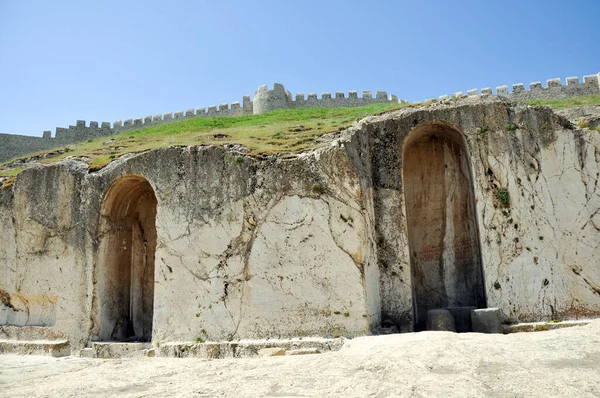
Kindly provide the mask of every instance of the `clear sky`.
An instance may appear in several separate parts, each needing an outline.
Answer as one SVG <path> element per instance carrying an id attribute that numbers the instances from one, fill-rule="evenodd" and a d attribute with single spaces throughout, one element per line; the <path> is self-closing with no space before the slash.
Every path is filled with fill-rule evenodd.
<path id="1" fill-rule="evenodd" d="M 0 0 L 0 132 L 41 136 L 42 131 L 75 124 L 76 120 L 113 121 L 243 100 L 242 95 L 253 95 L 258 85 L 280 82 L 293 93 L 384 90 L 410 101 L 414 101 L 470 89 L 539 81 L 557 77 L 581 76 L 600 72 L 600 0 L 502 0 L 354 1 L 350 0 L 252 1 L 171 1 Z"/>

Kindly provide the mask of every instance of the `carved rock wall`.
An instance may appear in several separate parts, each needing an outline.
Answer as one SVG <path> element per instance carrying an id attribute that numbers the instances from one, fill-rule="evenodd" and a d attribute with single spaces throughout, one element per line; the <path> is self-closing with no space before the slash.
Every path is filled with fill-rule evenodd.
<path id="1" fill-rule="evenodd" d="M 28 169 L 19 175 L 13 187 L 0 190 L 0 287 L 8 293 L 54 298 L 57 323 L 52 328 L 68 336 L 74 349 L 102 337 L 101 306 L 108 292 L 101 282 L 103 229 L 101 215 L 105 194 L 113 183 L 125 175 L 141 175 L 151 185 L 157 200 L 152 340 L 156 342 L 304 336 L 362 335 L 379 326 L 394 326 L 404 331 L 413 330 L 413 285 L 405 198 L 403 152 L 407 141 L 419 127 L 451 127 L 463 136 L 471 170 L 486 305 L 500 307 L 505 321 L 600 316 L 600 195 L 598 186 L 600 143 L 599 132 L 577 129 L 547 108 L 526 107 L 496 98 L 448 100 L 428 107 L 409 108 L 364 120 L 331 144 L 293 159 L 256 160 L 218 147 L 167 148 L 120 158 L 99 172 L 89 173 L 85 164 L 71 161 Z M 511 201 L 500 202 L 498 193 L 505 188 Z"/>

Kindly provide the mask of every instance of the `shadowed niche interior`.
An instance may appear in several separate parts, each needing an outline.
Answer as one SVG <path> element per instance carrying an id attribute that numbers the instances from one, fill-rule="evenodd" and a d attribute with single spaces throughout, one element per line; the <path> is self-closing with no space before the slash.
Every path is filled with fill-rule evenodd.
<path id="1" fill-rule="evenodd" d="M 101 235 L 99 251 L 100 259 L 98 269 L 98 301 L 100 320 L 99 339 L 103 341 L 151 341 L 152 330 L 154 291 L 154 266 L 156 243 L 156 231 L 155 224 L 157 201 L 153 188 L 147 180 L 140 176 L 130 175 L 121 178 L 113 183 L 106 193 L 101 210 Z"/>
<path id="2" fill-rule="evenodd" d="M 434 309 L 464 307 L 485 307 L 485 295 L 472 180 L 468 152 L 464 138 L 456 129 L 444 124 L 432 123 L 418 127 L 410 133 L 405 142 L 403 153 L 403 175 L 411 265 L 415 330 L 425 330 L 428 310 Z"/>

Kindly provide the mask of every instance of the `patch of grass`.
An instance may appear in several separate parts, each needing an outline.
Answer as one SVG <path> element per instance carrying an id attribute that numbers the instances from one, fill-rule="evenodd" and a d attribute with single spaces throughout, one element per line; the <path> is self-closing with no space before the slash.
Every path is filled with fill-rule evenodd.
<path id="1" fill-rule="evenodd" d="M 582 120 L 578 122 L 577 125 L 579 128 L 589 128 L 590 126 L 590 125 L 589 121 L 585 120 Z"/>
<path id="2" fill-rule="evenodd" d="M 536 325 L 534 329 L 535 332 L 542 331 L 547 331 L 551 329 L 547 326 L 548 325 L 543 324 L 539 325 Z"/>
<path id="3" fill-rule="evenodd" d="M 240 144 L 250 149 L 249 156 L 288 153 L 299 153 L 321 145 L 318 138 L 324 134 L 343 130 L 356 121 L 371 115 L 375 115 L 408 106 L 404 104 L 391 104 L 387 103 L 353 108 L 308 108 L 277 110 L 259 115 L 232 117 L 190 118 L 170 123 L 126 132 L 101 139 L 95 139 L 91 142 L 82 142 L 64 147 L 64 153 L 51 157 L 41 158 L 40 163 L 55 163 L 69 156 L 88 157 L 91 170 L 99 170 L 113 159 L 127 153 L 136 153 L 168 146 L 213 145 L 225 145 Z M 48 150 L 37 153 L 43 155 L 57 150 Z M 0 170 L 0 176 L 6 175 L 6 170 Z M 33 155 L 19 157 L 25 160 Z"/>
<path id="4" fill-rule="evenodd" d="M 496 198 L 502 205 L 507 206 L 510 204 L 510 195 L 507 189 L 503 188 L 500 188 L 496 193 Z"/>
<path id="5" fill-rule="evenodd" d="M 564 99 L 552 100 L 530 100 L 524 101 L 527 105 L 548 106 L 557 109 L 561 109 L 584 106 L 589 105 L 600 105 L 600 95 L 593 95 L 589 96 L 585 96 Z"/>
<path id="6" fill-rule="evenodd" d="M 505 128 L 506 131 L 514 131 L 518 128 L 517 127 L 515 124 L 511 123 L 510 123 L 506 125 Z"/>
<path id="7" fill-rule="evenodd" d="M 314 184 L 313 184 L 311 188 L 314 193 L 318 194 L 322 194 L 326 192 L 326 187 L 324 184 L 316 183 Z"/>

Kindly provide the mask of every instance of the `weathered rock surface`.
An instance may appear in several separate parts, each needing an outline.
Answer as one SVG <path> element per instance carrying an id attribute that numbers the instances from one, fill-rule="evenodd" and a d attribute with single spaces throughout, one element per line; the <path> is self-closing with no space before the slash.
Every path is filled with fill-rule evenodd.
<path id="1" fill-rule="evenodd" d="M 597 128 L 600 124 L 600 105 L 594 106 L 585 106 L 573 108 L 563 109 L 556 110 L 556 113 L 564 117 L 570 121 L 575 124 L 586 125 L 591 128 Z"/>
<path id="2" fill-rule="evenodd" d="M 150 338 L 133 330 L 150 319 L 152 342 L 317 336 L 330 337 L 363 335 L 380 326 L 408 332 L 419 325 L 418 315 L 429 309 L 466 306 L 499 307 L 504 322 L 600 316 L 600 187 L 600 132 L 577 128 L 545 107 L 530 107 L 494 98 L 468 97 L 364 119 L 332 143 L 297 158 L 235 161 L 239 155 L 220 147 L 168 148 L 122 157 L 100 171 L 90 173 L 85 163 L 73 160 L 50 166 L 35 166 L 19 174 L 13 187 L 0 189 L 0 287 L 10 294 L 56 297 L 54 326 L 47 326 L 66 335 L 75 349 L 116 334 Z M 436 178 L 424 180 L 405 173 L 403 151 L 418 147 L 420 162 L 435 161 Z M 155 231 L 149 232 L 150 205 L 123 187 L 133 178 L 146 181 L 156 198 Z M 155 254 L 151 314 L 137 312 L 148 311 L 148 290 L 141 274 L 152 250 Z M 416 233 L 423 203 L 430 203 L 430 222 L 437 226 L 425 234 Z M 428 302 L 412 291 L 437 291 L 435 301 Z M 411 199 L 406 201 L 406 181 L 414 181 Z M 110 277 L 107 269 L 124 270 L 123 277 Z M 108 310 L 120 302 L 130 303 L 112 313 Z M 443 145 L 426 145 L 442 137 Z M 116 257 L 126 265 L 115 268 Z M 416 213 L 416 222 L 407 221 Z"/>

